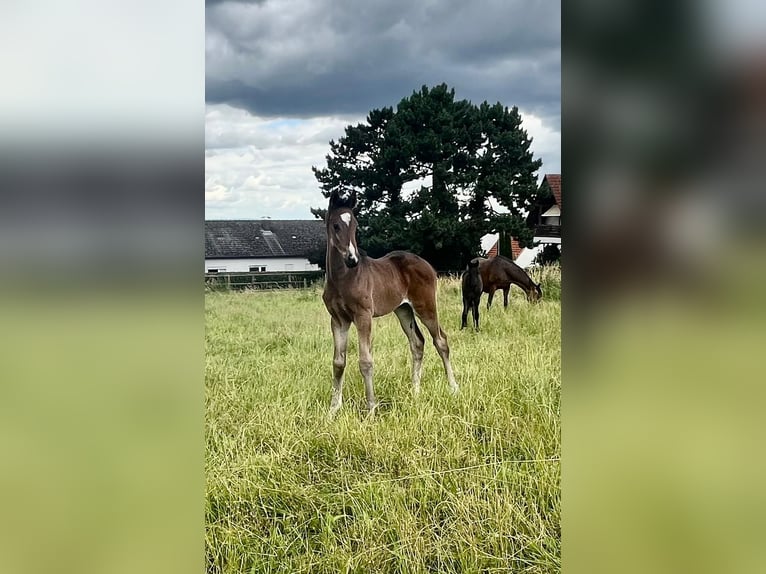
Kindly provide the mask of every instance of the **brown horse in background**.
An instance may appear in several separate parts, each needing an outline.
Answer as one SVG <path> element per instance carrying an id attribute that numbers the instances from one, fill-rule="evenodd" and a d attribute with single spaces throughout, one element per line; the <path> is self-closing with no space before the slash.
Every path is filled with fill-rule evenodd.
<path id="1" fill-rule="evenodd" d="M 453 393 L 459 390 L 450 364 L 447 338 L 438 321 L 436 302 L 437 274 L 428 262 L 414 254 L 402 251 L 394 251 L 379 259 L 371 258 L 359 250 L 356 240 L 357 221 L 353 212 L 356 202 L 356 192 L 348 198 L 341 198 L 334 190 L 330 198 L 326 221 L 327 242 L 326 265 L 326 277 L 323 300 L 330 315 L 334 346 L 333 371 L 333 389 L 329 414 L 333 415 L 341 408 L 348 333 L 351 323 L 355 323 L 359 339 L 359 368 L 364 381 L 368 409 L 372 412 L 377 405 L 373 387 L 373 364 L 371 348 L 372 318 L 395 313 L 409 342 L 412 355 L 412 381 L 414 394 L 419 393 L 424 345 L 424 338 L 415 320 L 416 315 L 426 327 L 442 360 L 449 384 Z"/>
<path id="2" fill-rule="evenodd" d="M 479 268 L 483 285 L 483 292 L 488 293 L 487 310 L 491 305 L 496 289 L 502 289 L 504 297 L 504 308 L 508 307 L 508 296 L 512 283 L 518 286 L 526 293 L 528 301 L 533 302 L 542 298 L 542 292 L 540 286 L 534 282 L 524 270 L 511 260 L 504 256 L 499 255 L 489 259 L 480 258 Z"/>

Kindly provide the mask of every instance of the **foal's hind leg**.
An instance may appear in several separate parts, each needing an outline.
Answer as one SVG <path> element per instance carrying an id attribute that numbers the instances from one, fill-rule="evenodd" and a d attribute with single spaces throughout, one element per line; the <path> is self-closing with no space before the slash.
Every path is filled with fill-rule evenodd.
<path id="1" fill-rule="evenodd" d="M 415 316 L 412 309 L 409 305 L 405 304 L 399 307 L 394 311 L 406 336 L 408 338 L 412 355 L 412 378 L 413 392 L 416 396 L 420 390 L 420 384 L 422 369 L 422 363 L 424 348 L 424 338 L 415 320 Z"/>
<path id="2" fill-rule="evenodd" d="M 507 287 L 503 289 L 504 303 L 504 308 L 508 308 L 508 299 L 510 288 L 510 286 Z"/>
<path id="3" fill-rule="evenodd" d="M 479 313 L 480 301 L 477 297 L 472 303 L 472 313 L 475 330 L 478 331 L 479 329 Z"/>
<path id="4" fill-rule="evenodd" d="M 450 388 L 453 393 L 457 393 L 458 387 L 451 365 L 449 355 L 449 348 L 446 335 L 439 325 L 436 309 L 435 300 L 432 303 L 415 307 L 415 311 L 432 336 L 434 345 L 442 359 Z"/>
<path id="5" fill-rule="evenodd" d="M 331 323 L 334 345 L 333 370 L 333 388 L 329 416 L 335 415 L 342 405 L 343 378 L 346 362 L 346 353 L 349 327 L 351 323 L 344 323 L 332 318 Z"/>

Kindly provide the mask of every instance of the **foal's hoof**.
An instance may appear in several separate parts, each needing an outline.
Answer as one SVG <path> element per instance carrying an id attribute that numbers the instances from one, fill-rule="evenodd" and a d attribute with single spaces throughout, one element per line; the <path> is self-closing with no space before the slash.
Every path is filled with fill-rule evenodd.
<path id="1" fill-rule="evenodd" d="M 379 404 L 380 403 L 376 402 L 372 404 L 368 403 L 368 408 L 366 418 L 368 419 L 373 418 L 377 410 L 378 410 Z"/>

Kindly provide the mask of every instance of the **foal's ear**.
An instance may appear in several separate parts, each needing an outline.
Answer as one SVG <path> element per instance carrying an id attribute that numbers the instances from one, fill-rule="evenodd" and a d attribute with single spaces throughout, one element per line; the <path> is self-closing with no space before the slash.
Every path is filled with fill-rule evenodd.
<path id="1" fill-rule="evenodd" d="M 338 207 L 339 201 L 340 199 L 337 190 L 333 189 L 331 193 L 329 200 L 329 209 L 333 209 L 337 207 Z"/>
<path id="2" fill-rule="evenodd" d="M 349 208 L 353 210 L 356 206 L 357 198 L 355 189 L 348 195 L 344 198 L 337 190 L 333 190 L 330 196 L 329 209 L 342 208 Z"/>

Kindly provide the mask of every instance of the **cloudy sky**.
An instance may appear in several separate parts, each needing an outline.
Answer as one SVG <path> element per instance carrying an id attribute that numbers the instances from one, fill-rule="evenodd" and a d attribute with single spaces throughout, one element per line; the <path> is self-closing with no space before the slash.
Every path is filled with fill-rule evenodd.
<path id="1" fill-rule="evenodd" d="M 362 122 L 371 109 L 394 105 L 420 87 L 445 83 L 454 88 L 457 98 L 519 107 L 536 156 L 544 161 L 539 174 L 560 172 L 560 2 L 556 0 L 368 0 L 206 0 L 206 219 L 311 219 L 309 207 L 325 204 L 310 166 L 323 166 L 330 140 L 339 138 L 348 124 Z"/>

